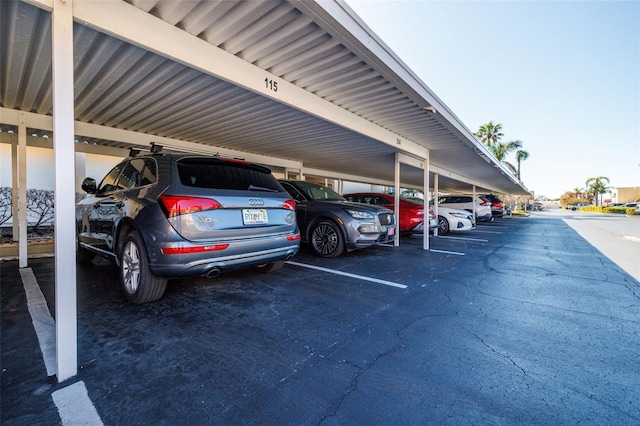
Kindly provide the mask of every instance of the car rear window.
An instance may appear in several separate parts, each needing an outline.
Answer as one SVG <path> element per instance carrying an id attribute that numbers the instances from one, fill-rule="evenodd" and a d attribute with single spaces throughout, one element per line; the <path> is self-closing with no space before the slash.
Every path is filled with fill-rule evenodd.
<path id="1" fill-rule="evenodd" d="M 181 183 L 187 186 L 212 189 L 241 190 L 258 190 L 278 192 L 284 191 L 268 168 L 240 161 L 211 158 L 185 158 L 177 161 L 178 172 Z"/>

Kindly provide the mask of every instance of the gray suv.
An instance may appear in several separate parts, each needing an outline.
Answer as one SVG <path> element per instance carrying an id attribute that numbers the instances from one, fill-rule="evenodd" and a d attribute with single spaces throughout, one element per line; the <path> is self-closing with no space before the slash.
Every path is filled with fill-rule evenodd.
<path id="1" fill-rule="evenodd" d="M 296 211 L 298 223 L 301 231 L 302 241 L 310 244 L 317 256 L 330 258 L 338 256 L 344 252 L 381 243 L 388 243 L 394 241 L 397 230 L 394 212 L 381 206 L 350 202 L 330 188 L 310 182 L 291 180 L 280 180 L 282 185 L 296 202 Z"/>
<path id="2" fill-rule="evenodd" d="M 77 260 L 80 264 L 90 262 L 97 254 L 111 259 L 118 265 L 123 293 L 130 302 L 143 303 L 157 300 L 164 294 L 168 279 L 199 276 L 216 277 L 222 272 L 251 267 L 264 272 L 276 271 L 299 250 L 300 237 L 295 214 L 295 203 L 267 168 L 239 160 L 188 154 L 154 153 L 129 157 L 113 168 L 97 186 L 95 179 L 85 178 L 82 187 L 89 195 L 76 205 L 77 237 Z"/>

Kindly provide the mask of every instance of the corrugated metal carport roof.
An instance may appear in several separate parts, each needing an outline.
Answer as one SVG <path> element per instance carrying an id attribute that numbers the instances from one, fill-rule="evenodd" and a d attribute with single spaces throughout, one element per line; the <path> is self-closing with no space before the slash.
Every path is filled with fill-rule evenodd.
<path id="1" fill-rule="evenodd" d="M 148 141 L 160 137 L 301 162 L 305 168 L 393 182 L 395 153 L 399 151 L 418 158 L 429 149 L 431 170 L 441 174 L 440 190 L 469 191 L 471 182 L 482 189 L 515 194 L 529 193 L 504 166 L 496 162 L 448 108 L 341 2 L 275 1 L 171 1 L 141 0 L 98 2 L 74 0 L 75 121 L 148 134 Z M 1 1 L 0 104 L 6 109 L 26 111 L 45 116 L 52 116 L 50 0 L 18 1 Z M 403 166 L 400 179 L 404 186 L 422 187 L 422 170 Z M 99 132 L 81 135 L 108 147 L 129 147 L 131 140 L 100 137 Z M 217 54 L 233 60 L 230 65 L 217 60 Z M 273 82 L 279 84 L 278 91 L 273 91 Z M 423 109 L 434 106 L 436 113 Z M 255 71 L 263 71 L 258 81 Z M 0 123 L 14 124 L 3 118 Z"/>

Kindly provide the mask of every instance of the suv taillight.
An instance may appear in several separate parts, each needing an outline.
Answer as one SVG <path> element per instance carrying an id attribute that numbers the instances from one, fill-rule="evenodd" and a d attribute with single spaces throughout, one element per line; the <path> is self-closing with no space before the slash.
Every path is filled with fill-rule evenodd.
<path id="1" fill-rule="evenodd" d="M 220 203 L 213 199 L 196 197 L 182 196 L 161 195 L 158 200 L 163 211 L 168 218 L 180 215 L 202 211 L 217 209 L 223 207 Z"/>
<path id="2" fill-rule="evenodd" d="M 289 199 L 284 202 L 282 207 L 285 209 L 295 211 L 296 205 L 295 206 L 295 202 L 293 199 Z"/>

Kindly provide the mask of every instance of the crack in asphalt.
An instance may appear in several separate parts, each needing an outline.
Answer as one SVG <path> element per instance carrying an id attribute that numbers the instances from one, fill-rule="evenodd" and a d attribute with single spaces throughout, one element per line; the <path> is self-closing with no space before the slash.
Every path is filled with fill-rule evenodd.
<path id="1" fill-rule="evenodd" d="M 473 337 L 474 335 L 482 344 L 488 348 L 494 353 L 497 355 L 506 359 L 514 366 L 520 370 L 521 370 L 524 376 L 528 376 L 527 375 L 526 371 L 515 362 L 512 358 L 505 354 L 497 350 L 490 345 L 486 343 L 483 339 L 478 336 L 477 334 L 473 333 Z"/>
<path id="2" fill-rule="evenodd" d="M 636 293 L 636 292 L 630 285 L 624 284 L 624 285 L 632 295 L 636 298 L 640 299 L 640 294 Z"/>
<path id="3" fill-rule="evenodd" d="M 351 387 L 348 388 L 345 393 L 337 402 L 335 408 L 332 413 L 323 416 L 317 424 L 320 425 L 330 418 L 336 415 L 345 400 L 349 397 L 351 393 L 357 390 L 360 377 L 374 367 L 380 359 L 399 351 L 405 348 L 404 340 L 401 334 L 407 329 L 416 323 L 426 318 L 446 316 L 448 314 L 440 314 L 436 315 L 430 314 L 417 317 L 410 321 L 396 331 L 396 336 L 400 343 L 386 351 L 378 354 L 373 360 L 364 367 L 351 362 L 347 360 L 338 361 L 358 369 L 358 373 L 353 378 Z"/>
<path id="4" fill-rule="evenodd" d="M 351 386 L 347 389 L 345 393 L 337 402 L 333 411 L 329 414 L 322 417 L 316 425 L 320 425 L 330 418 L 335 416 L 344 402 L 350 395 L 350 394 L 358 389 L 359 378 L 373 367 L 377 362 L 379 360 L 384 357 L 400 350 L 405 347 L 402 343 L 384 352 L 379 354 L 365 367 L 362 367 L 347 360 L 338 361 L 358 369 L 359 370 L 352 380 Z"/>
<path id="5" fill-rule="evenodd" d="M 276 307 L 279 298 L 276 296 L 270 305 L 270 309 L 280 323 L 281 327 L 286 331 L 287 338 L 292 342 L 303 347 L 307 351 L 308 355 L 297 361 L 291 366 L 291 372 L 281 379 L 279 381 L 280 384 L 298 372 L 297 366 L 304 363 L 316 356 L 325 359 L 325 355 L 318 355 L 316 350 L 309 345 L 305 343 L 300 342 L 298 338 L 294 337 L 290 328 L 287 327 L 287 321 L 281 318 L 280 313 Z M 330 348 L 339 342 L 335 342 L 329 346 Z"/>
<path id="6" fill-rule="evenodd" d="M 557 306 L 547 303 L 534 302 L 532 301 L 496 295 L 485 291 L 478 291 L 478 294 L 494 299 L 520 303 L 524 305 L 539 306 L 556 310 L 562 312 L 569 312 L 575 314 L 586 315 L 592 317 L 597 317 L 605 319 L 620 321 L 624 322 L 629 320 L 628 319 L 611 315 L 604 315 L 599 313 L 567 308 L 568 307 Z M 633 290 L 626 286 L 633 295 L 639 297 Z M 482 312 L 481 307 L 478 311 Z M 635 306 L 634 304 L 629 306 Z"/>

